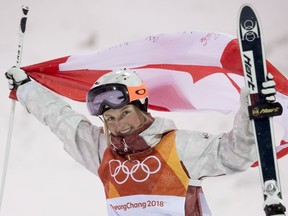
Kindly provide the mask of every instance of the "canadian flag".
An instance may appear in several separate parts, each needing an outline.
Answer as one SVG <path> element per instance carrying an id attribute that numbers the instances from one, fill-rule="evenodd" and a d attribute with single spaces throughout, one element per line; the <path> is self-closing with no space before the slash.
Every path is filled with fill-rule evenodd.
<path id="1" fill-rule="evenodd" d="M 244 80 L 237 37 L 215 32 L 197 32 L 193 31 L 170 34 L 162 34 L 149 36 L 140 40 L 126 42 L 104 50 L 90 53 L 68 56 L 29 66 L 23 68 L 33 79 L 55 92 L 77 101 L 85 102 L 87 92 L 95 81 L 104 74 L 113 70 L 131 68 L 136 70 L 148 87 L 149 91 L 149 108 L 162 111 L 180 111 L 215 110 L 221 112 L 236 112 L 239 107 L 239 93 L 244 84 Z M 277 101 L 283 105 L 283 115 L 273 118 L 283 126 L 285 133 L 281 143 L 277 148 L 278 158 L 288 154 L 288 79 L 278 71 L 270 62 L 266 61 L 268 71 L 273 74 L 277 91 Z"/>

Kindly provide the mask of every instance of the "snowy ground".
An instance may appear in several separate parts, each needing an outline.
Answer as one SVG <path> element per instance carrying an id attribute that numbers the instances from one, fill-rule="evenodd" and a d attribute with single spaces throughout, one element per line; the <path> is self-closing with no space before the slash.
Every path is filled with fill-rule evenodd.
<path id="1" fill-rule="evenodd" d="M 86 0 L 82 1 L 70 0 L 52 0 L 48 1 L 30 0 L 25 1 L 17 0 L 2 0 L 0 10 L 0 28 L 1 32 L 0 49 L 0 68 L 4 76 L 0 79 L 1 108 L 0 117 L 0 171 L 2 171 L 3 157 L 6 142 L 11 101 L 6 97 L 9 93 L 4 72 L 15 63 L 18 39 L 17 35 L 21 4 L 27 4 L 30 8 L 29 17 L 23 55 L 22 65 L 28 65 L 72 54 L 103 49 L 125 41 L 139 39 L 151 34 L 198 30 L 223 32 L 236 35 L 236 22 L 239 7 L 244 3 L 250 3 L 254 5 L 260 15 L 264 32 L 267 58 L 281 71 L 288 77 L 287 61 L 288 57 L 288 29 L 287 25 L 288 15 L 288 2 L 284 0 L 266 1 L 220 0 L 216 1 L 210 0 L 205 1 L 185 0 L 145 0 L 140 1 L 130 0 Z M 62 145 L 52 134 L 48 129 L 39 123 L 17 103 L 14 125 L 13 135 L 7 179 L 1 216 L 16 216 L 21 215 L 38 216 L 55 215 L 84 216 L 106 215 L 106 210 L 103 189 L 99 179 L 84 169 L 70 158 L 62 149 Z M 214 216 L 264 215 L 262 211 L 262 198 L 258 170 L 252 168 L 245 172 L 235 175 L 209 179 L 204 182 L 204 189 Z M 168 116 L 174 119 L 180 128 L 202 130 L 215 133 L 231 128 L 232 120 L 232 115 L 225 116 L 217 114 L 211 114 L 216 121 L 207 121 L 207 115 L 201 114 L 189 114 L 173 113 Z M 288 157 L 279 160 L 282 183 L 284 201 L 288 206 L 288 176 L 287 169 Z M 84 104 L 71 102 L 73 107 L 77 110 L 88 115 Z M 281 138 L 282 129 L 276 125 L 277 141 Z M 152 112 L 156 115 L 167 116 L 168 114 Z M 97 120 L 91 119 L 96 124 L 101 124 Z M 187 118 L 192 120 L 188 126 Z"/>

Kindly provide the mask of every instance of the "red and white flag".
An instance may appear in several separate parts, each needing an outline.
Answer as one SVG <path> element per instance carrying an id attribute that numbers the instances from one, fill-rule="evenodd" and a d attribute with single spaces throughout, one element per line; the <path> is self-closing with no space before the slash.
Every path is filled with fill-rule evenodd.
<path id="1" fill-rule="evenodd" d="M 84 102 L 86 98 L 86 93 L 98 77 L 112 70 L 127 68 L 135 69 L 149 88 L 149 108 L 162 111 L 180 111 L 215 110 L 221 112 L 236 112 L 239 107 L 239 91 L 244 85 L 244 80 L 237 37 L 225 34 L 212 32 L 197 32 L 193 31 L 173 34 L 162 34 L 150 36 L 141 40 L 125 42 L 116 46 L 101 51 L 84 54 L 68 56 L 29 66 L 22 67 L 32 78 L 53 91 L 74 100 Z M 273 118 L 283 126 L 285 133 L 281 143 L 278 147 L 278 157 L 288 154 L 288 79 L 278 71 L 271 63 L 267 61 L 267 70 L 273 74 L 276 83 L 277 99 L 283 106 L 283 115 Z"/>

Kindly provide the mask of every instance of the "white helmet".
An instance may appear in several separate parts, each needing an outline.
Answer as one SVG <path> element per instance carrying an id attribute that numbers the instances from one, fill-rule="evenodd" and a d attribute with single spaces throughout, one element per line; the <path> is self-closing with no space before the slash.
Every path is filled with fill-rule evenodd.
<path id="1" fill-rule="evenodd" d="M 137 74 L 136 71 L 125 69 L 124 70 L 114 71 L 105 74 L 98 79 L 92 87 L 87 94 L 86 99 L 88 109 L 91 114 L 96 116 L 101 115 L 106 111 L 111 108 L 115 109 L 120 108 L 131 103 L 141 109 L 142 111 L 147 112 L 148 98 L 148 90 L 145 84 L 142 80 Z"/>

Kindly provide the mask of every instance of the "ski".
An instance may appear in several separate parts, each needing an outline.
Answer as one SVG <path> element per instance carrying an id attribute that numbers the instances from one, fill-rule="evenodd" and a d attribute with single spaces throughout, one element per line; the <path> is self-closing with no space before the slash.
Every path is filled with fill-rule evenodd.
<path id="1" fill-rule="evenodd" d="M 258 156 L 259 167 L 264 199 L 264 209 L 266 216 L 285 216 L 285 206 L 283 205 L 278 167 L 275 149 L 275 143 L 273 125 L 273 116 L 281 115 L 282 111 L 282 106 L 278 103 L 267 103 L 264 96 L 261 94 L 262 84 L 267 78 L 266 59 L 264 53 L 263 38 L 262 36 L 260 23 L 254 10 L 251 5 L 243 5 L 240 9 L 238 20 L 238 38 L 243 69 L 245 80 L 245 85 L 250 89 L 249 104 L 249 116 L 253 127 Z"/>

